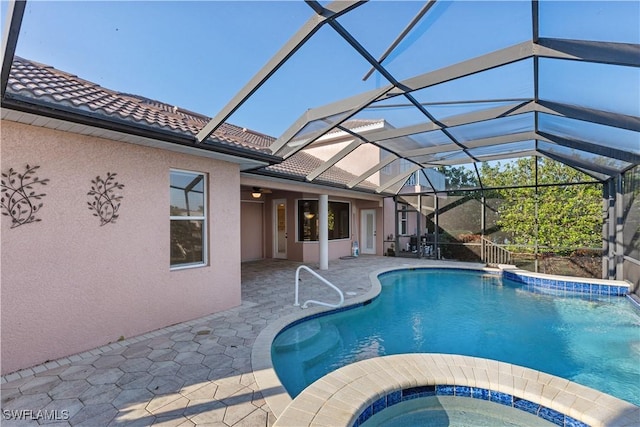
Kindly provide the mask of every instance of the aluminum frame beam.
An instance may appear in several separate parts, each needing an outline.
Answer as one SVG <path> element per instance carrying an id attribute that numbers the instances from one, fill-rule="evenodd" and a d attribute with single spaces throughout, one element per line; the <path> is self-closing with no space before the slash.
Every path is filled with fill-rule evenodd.
<path id="1" fill-rule="evenodd" d="M 554 134 L 539 131 L 538 134 L 548 142 L 569 148 L 609 158 L 631 163 L 640 164 L 640 154 L 627 151 L 608 146 L 604 146 L 581 140 L 571 139 L 558 136 Z"/>
<path id="2" fill-rule="evenodd" d="M 384 99 L 418 90 L 522 60 L 534 57 L 545 57 L 561 59 L 568 59 L 628 66 L 640 66 L 640 46 L 632 44 L 599 42 L 546 38 L 540 38 L 537 43 L 532 41 L 527 41 L 446 67 L 398 82 L 397 87 L 389 91 Z M 323 115 L 327 116 L 349 112 L 349 106 L 371 95 L 367 92 L 323 107 Z"/>
<path id="3" fill-rule="evenodd" d="M 516 114 L 520 114 L 519 109 L 524 103 L 517 103 L 504 106 L 494 107 L 487 109 L 455 116 L 440 121 L 449 126 L 454 126 L 478 122 Z M 411 137 L 409 135 L 442 129 L 442 127 L 432 122 L 396 129 L 384 129 L 379 131 L 375 131 L 367 134 L 367 140 L 363 140 L 358 146 L 362 143 L 375 143 L 390 139 L 402 137 Z M 325 164 L 315 170 L 307 176 L 307 180 L 314 179 L 347 155 L 351 151 L 343 153 L 339 153 L 331 159 Z M 429 154 L 441 151 L 444 146 L 448 150 L 460 149 L 460 146 L 454 143 L 437 146 L 427 148 Z M 468 148 L 477 148 L 469 146 Z"/>
<path id="4" fill-rule="evenodd" d="M 577 170 L 582 173 L 591 177 L 599 182 L 603 182 L 609 180 L 610 176 L 593 171 L 589 170 L 586 170 L 576 166 L 570 166 L 570 167 Z"/>
<path id="5" fill-rule="evenodd" d="M 469 149 L 478 148 L 487 146 L 498 145 L 529 140 L 534 140 L 540 137 L 533 131 L 523 132 L 498 136 L 466 141 L 466 144 Z M 433 154 L 440 152 L 452 151 L 458 148 L 455 144 L 446 144 L 418 149 L 398 152 L 398 155 L 409 158 L 419 156 Z"/>
<path id="6" fill-rule="evenodd" d="M 538 148 L 538 152 L 545 156 L 557 161 L 578 169 L 578 168 L 595 172 L 611 177 L 619 174 L 619 171 L 614 169 L 609 168 L 599 165 L 582 161 L 578 161 L 575 159 L 571 159 L 561 155 L 554 153 L 548 151 L 543 148 Z"/>
<path id="7" fill-rule="evenodd" d="M 405 180 L 411 175 L 415 172 L 422 169 L 423 167 L 419 165 L 415 165 L 400 174 L 395 176 L 386 183 L 376 188 L 375 193 L 381 193 L 390 187 L 405 179 Z"/>
<path id="8" fill-rule="evenodd" d="M 332 124 L 327 128 L 310 134 L 305 142 L 295 146 L 296 148 L 284 154 L 285 159 L 294 154 L 333 130 L 345 122 L 365 108 L 372 102 L 392 89 L 392 84 L 382 89 L 372 92 L 366 92 L 372 96 L 365 99 L 357 106 L 347 114 L 343 115 L 339 120 Z M 277 154 L 286 147 L 290 141 L 278 139 L 272 143 L 270 147 L 273 153 Z"/>
<path id="9" fill-rule="evenodd" d="M 626 115 L 582 107 L 552 101 L 540 100 L 537 104 L 532 100 L 527 102 L 515 103 L 452 116 L 439 121 L 447 127 L 452 127 L 481 122 L 504 117 L 511 117 L 516 115 L 537 112 L 558 116 L 640 132 L 640 117 Z M 395 129 L 384 129 L 367 133 L 367 140 L 379 142 L 395 138 L 404 137 L 432 131 L 441 130 L 442 126 L 432 122 L 428 122 Z"/>
<path id="10" fill-rule="evenodd" d="M 519 151 L 515 151 L 507 154 L 499 154 L 479 156 L 478 161 L 480 162 L 484 162 L 496 160 L 525 157 L 528 156 L 534 156 L 538 153 L 536 149 L 532 148 L 533 149 L 528 149 Z M 453 160 L 441 159 L 443 160 L 433 161 L 434 166 L 424 166 L 425 168 L 437 166 L 447 166 L 464 165 L 470 163 L 462 159 L 451 159 Z M 481 186 L 478 188 L 482 188 Z"/>
<path id="11" fill-rule="evenodd" d="M 305 114 L 310 121 L 321 118 L 350 112 L 354 115 L 358 112 L 353 112 L 354 106 L 362 107 L 362 103 L 371 100 L 369 104 L 374 101 L 386 99 L 455 79 L 510 63 L 525 59 L 533 55 L 533 42 L 525 42 L 485 55 L 399 82 L 396 86 L 391 84 L 384 88 L 370 91 L 315 109 L 310 110 Z M 290 128 L 272 144 L 272 152 L 276 153 L 294 137 L 297 132 Z M 295 122 L 299 130 L 306 124 L 299 120 Z"/>
<path id="12" fill-rule="evenodd" d="M 460 150 L 459 146 L 453 143 L 431 147 L 394 153 L 394 159 L 387 158 L 375 165 L 347 184 L 347 188 L 352 188 L 395 160 L 401 158 L 418 163 L 424 168 L 435 164 L 439 165 L 450 164 L 468 164 L 472 162 L 461 159 L 456 159 L 454 163 L 450 163 L 445 160 L 437 160 L 429 164 L 414 159 L 414 157 L 448 151 Z M 466 144 L 470 149 L 481 147 L 531 140 L 542 138 L 533 131 L 526 132 L 481 139 L 477 140 L 467 141 Z M 477 161 L 485 161 L 486 156 L 482 156 Z M 511 154 L 507 154 L 505 158 L 511 158 Z"/>
<path id="13" fill-rule="evenodd" d="M 0 75 L 0 99 L 4 99 L 11 69 L 19 37 L 26 4 L 26 0 L 10 0 L 8 4 L 5 27 L 3 32 L 2 45 L 2 67 Z"/>
<path id="14" fill-rule="evenodd" d="M 353 188 L 361 182 L 365 180 L 372 175 L 380 170 L 384 167 L 392 163 L 392 162 L 401 158 L 395 155 L 389 155 L 389 156 L 377 164 L 373 166 L 359 176 L 346 184 L 348 188 Z"/>
<path id="15" fill-rule="evenodd" d="M 367 138 L 372 141 L 380 142 L 385 140 L 408 136 L 433 131 L 440 130 L 444 127 L 452 127 L 484 121 L 502 117 L 520 114 L 519 109 L 524 103 L 515 103 L 504 106 L 493 107 L 468 113 L 460 114 L 439 120 L 440 125 L 433 122 L 424 123 L 393 129 L 384 129 L 368 133 Z"/>
<path id="16" fill-rule="evenodd" d="M 540 38 L 533 49 L 536 56 L 563 59 L 576 60 L 614 65 L 640 67 L 640 45 L 636 44 L 592 41 L 551 38 Z"/>
<path id="17" fill-rule="evenodd" d="M 361 5 L 363 1 L 335 1 L 323 9 L 323 14 L 317 14 L 310 18 L 254 76 L 227 104 L 223 109 L 202 128 L 195 138 L 201 143 L 205 140 L 242 105 L 297 51 L 325 24 Z"/>
<path id="18" fill-rule="evenodd" d="M 569 118 L 608 126 L 640 132 L 640 117 L 627 115 L 573 105 L 566 104 L 552 101 L 542 100 L 538 100 L 535 111 Z"/>
<path id="19" fill-rule="evenodd" d="M 428 0 L 425 4 L 412 19 L 385 51 L 378 59 L 377 62 L 381 64 L 388 56 L 401 42 L 430 9 L 432 8 L 436 1 L 437 0 Z M 368 79 L 375 70 L 375 67 L 371 67 L 367 73 L 363 76 L 362 80 L 365 81 Z"/>
<path id="20" fill-rule="evenodd" d="M 534 43 L 530 41 L 526 41 L 521 43 L 464 61 L 414 77 L 406 79 L 401 82 L 402 87 L 405 92 L 409 92 L 422 89 L 488 70 L 498 67 L 530 58 L 534 56 Z"/>
<path id="21" fill-rule="evenodd" d="M 356 149 L 366 142 L 359 139 L 356 139 L 350 143 L 345 147 L 326 161 L 321 165 L 306 176 L 306 180 L 311 181 L 332 167 L 341 160 Z"/>

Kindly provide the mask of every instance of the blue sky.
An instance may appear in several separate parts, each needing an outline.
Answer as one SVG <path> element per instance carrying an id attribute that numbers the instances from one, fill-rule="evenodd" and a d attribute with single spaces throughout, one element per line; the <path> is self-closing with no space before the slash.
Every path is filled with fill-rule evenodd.
<path id="1" fill-rule="evenodd" d="M 312 15 L 311 9 L 301 1 L 233 1 L 157 2 L 145 1 L 75 2 L 32 1 L 28 2 L 17 51 L 18 55 L 53 66 L 111 89 L 145 96 L 211 116 L 215 115 L 233 96 Z M 306 110 L 387 84 L 374 76 L 364 83 L 361 79 L 370 66 L 329 28 L 322 28 L 230 121 L 277 137 Z M 424 20 L 387 61 L 390 71 L 402 79 L 530 39 L 529 1 L 437 3 Z M 618 41 L 640 43 L 640 5 L 636 0 L 615 3 L 543 1 L 541 5 L 543 36 Z M 403 2 L 375 1 L 356 10 L 340 21 L 375 56 L 380 55 L 424 3 L 413 1 Z M 532 85 L 523 75 L 526 65 L 523 72 L 497 73 L 484 85 L 460 82 L 439 90 L 428 91 L 424 95 L 434 99 L 462 98 L 474 90 L 480 98 L 488 88 L 499 86 L 504 96 L 530 96 Z M 588 104 L 606 98 L 611 106 L 633 115 L 634 104 L 640 104 L 637 95 L 629 94 L 624 84 L 639 77 L 638 69 L 617 71 L 623 78 L 610 79 L 618 88 L 597 90 L 581 95 Z M 544 86 L 545 90 L 561 91 L 564 97 L 580 95 L 567 84 L 554 86 L 552 78 Z M 602 67 L 593 67 L 580 78 L 597 88 Z M 4 26 L 7 2 L 2 0 L 2 21 Z M 550 75 L 563 74 L 549 64 Z"/>

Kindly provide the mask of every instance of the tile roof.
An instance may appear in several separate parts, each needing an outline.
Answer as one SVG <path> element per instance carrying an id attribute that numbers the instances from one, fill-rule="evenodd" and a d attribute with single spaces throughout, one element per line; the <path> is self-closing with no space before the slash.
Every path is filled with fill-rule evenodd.
<path id="1" fill-rule="evenodd" d="M 209 122 L 209 117 L 158 101 L 144 97 L 115 91 L 46 65 L 15 56 L 6 89 L 8 93 L 89 112 L 101 114 L 109 118 L 115 118 L 146 126 L 168 130 L 185 135 L 194 135 Z M 225 123 L 212 136 L 212 141 L 241 147 L 247 149 L 266 152 L 274 138 L 233 125 Z"/>
<path id="2" fill-rule="evenodd" d="M 268 174 L 273 174 L 295 178 L 299 180 L 304 179 L 311 172 L 326 162 L 304 151 L 300 151 L 286 159 L 281 163 L 262 168 L 261 170 Z M 349 172 L 334 165 L 313 181 L 318 184 L 334 185 L 338 184 L 343 186 L 353 180 L 356 176 Z M 359 186 L 360 188 L 375 189 L 376 186 L 364 180 Z"/>
<path id="3" fill-rule="evenodd" d="M 167 130 L 184 135 L 194 135 L 209 122 L 209 117 L 158 101 L 141 96 L 114 91 L 55 68 L 15 56 L 7 85 L 7 93 L 34 100 L 66 107 L 72 110 L 89 112 L 153 128 Z M 270 154 L 269 147 L 276 138 L 228 123 L 223 123 L 209 139 L 216 142 Z M 325 162 L 308 153 L 301 151 L 278 164 L 259 169 L 258 173 L 304 180 L 306 176 Z M 323 184 L 343 186 L 354 178 L 353 174 L 334 166 L 320 176 L 314 182 Z M 377 122 L 372 120 L 352 120 L 344 124 L 357 127 Z M 374 187 L 366 184 L 362 187 Z"/>

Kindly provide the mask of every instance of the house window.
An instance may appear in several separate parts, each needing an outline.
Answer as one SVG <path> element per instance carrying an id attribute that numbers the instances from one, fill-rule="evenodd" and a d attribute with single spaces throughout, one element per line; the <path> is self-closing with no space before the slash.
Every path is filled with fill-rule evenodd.
<path id="1" fill-rule="evenodd" d="M 319 241 L 319 204 L 317 200 L 298 200 L 297 218 L 298 224 L 298 241 Z M 350 217 L 350 205 L 346 202 L 336 202 L 328 201 L 328 232 L 329 240 L 346 239 L 350 237 L 349 219 Z"/>
<path id="2" fill-rule="evenodd" d="M 399 232 L 398 230 L 399 235 L 407 235 L 407 228 L 408 230 L 407 223 L 407 211 L 405 210 L 401 210 L 400 212 L 399 210 L 398 222 L 399 220 L 398 228 Z"/>
<path id="3" fill-rule="evenodd" d="M 178 268 L 204 265 L 206 261 L 206 208 L 207 204 L 206 195 L 206 176 L 200 173 L 176 170 L 170 170 L 170 268 Z"/>

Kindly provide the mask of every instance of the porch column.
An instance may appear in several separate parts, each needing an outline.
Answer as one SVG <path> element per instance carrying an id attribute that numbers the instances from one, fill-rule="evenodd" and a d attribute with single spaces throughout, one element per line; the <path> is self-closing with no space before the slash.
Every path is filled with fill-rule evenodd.
<path id="1" fill-rule="evenodd" d="M 324 194 L 319 196 L 319 256 L 320 270 L 328 270 L 328 195 Z"/>

